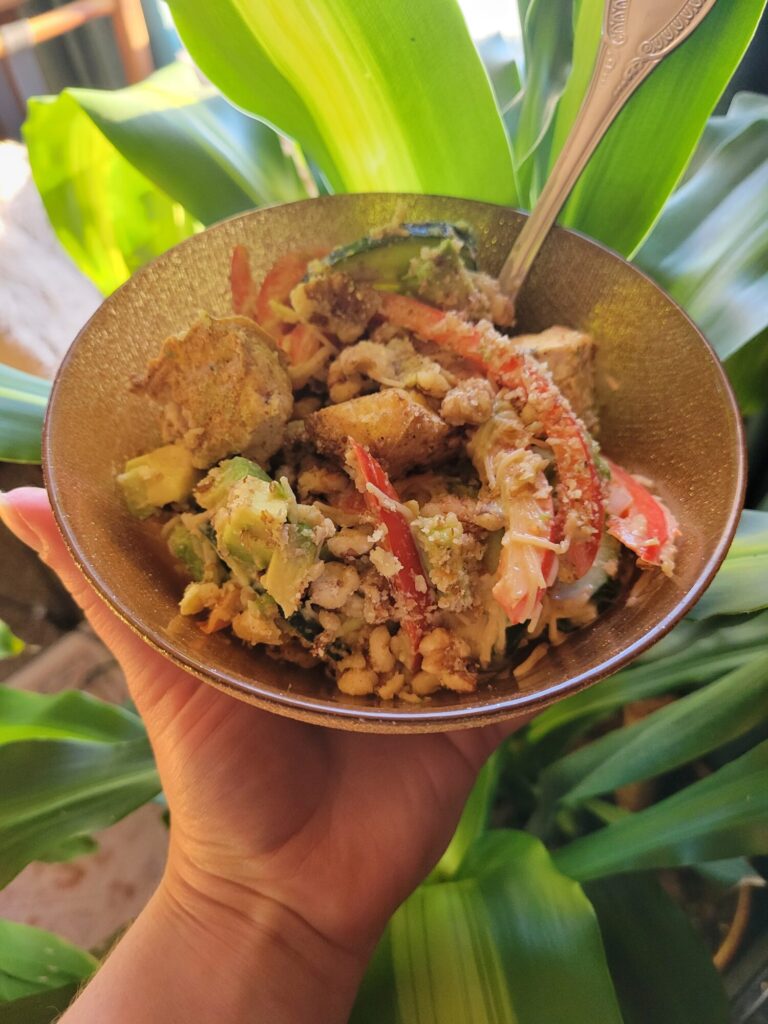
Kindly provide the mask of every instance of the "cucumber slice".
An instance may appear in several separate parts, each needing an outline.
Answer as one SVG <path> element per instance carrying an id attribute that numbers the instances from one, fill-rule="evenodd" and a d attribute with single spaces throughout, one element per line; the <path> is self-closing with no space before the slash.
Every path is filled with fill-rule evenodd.
<path id="1" fill-rule="evenodd" d="M 436 247 L 448 239 L 459 241 L 461 259 L 469 269 L 476 270 L 476 247 L 473 235 L 466 226 L 441 222 L 403 223 L 398 232 L 377 237 L 367 236 L 348 245 L 333 250 L 322 262 L 325 266 L 344 273 L 357 280 L 364 281 L 382 289 L 395 290 L 408 272 L 411 260 L 419 255 L 424 247 Z"/>

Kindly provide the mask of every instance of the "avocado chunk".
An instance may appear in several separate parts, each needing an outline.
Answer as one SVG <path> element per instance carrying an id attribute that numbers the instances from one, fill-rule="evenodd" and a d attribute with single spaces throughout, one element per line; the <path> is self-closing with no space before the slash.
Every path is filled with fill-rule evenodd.
<path id="1" fill-rule="evenodd" d="M 198 505 L 208 510 L 220 507 L 226 500 L 231 487 L 236 483 L 250 475 L 268 483 L 270 478 L 256 463 L 242 456 L 236 456 L 222 462 L 208 472 L 195 489 L 194 496 Z"/>
<path id="2" fill-rule="evenodd" d="M 198 582 L 203 581 L 204 571 L 203 558 L 197 540 L 190 531 L 179 522 L 176 522 L 167 536 L 168 547 L 171 553 L 177 560 L 181 561 L 193 581 Z"/>
<path id="3" fill-rule="evenodd" d="M 448 240 L 453 244 L 468 268 L 476 268 L 476 248 L 473 236 L 467 227 L 443 222 L 403 223 L 392 231 L 378 236 L 368 236 L 332 251 L 321 263 L 332 270 L 341 272 L 358 281 L 365 282 L 385 290 L 400 290 L 401 283 L 407 274 L 412 260 L 419 257 L 424 248 L 436 247 Z"/>
<path id="4" fill-rule="evenodd" d="M 319 548 L 312 525 L 296 521 L 300 509 L 287 481 L 276 482 L 249 475 L 231 486 L 225 504 L 215 511 L 213 521 L 219 555 L 240 582 L 256 585 L 265 591 L 287 617 L 295 612 L 319 559 Z"/>
<path id="5" fill-rule="evenodd" d="M 184 502 L 189 498 L 201 474 L 193 467 L 191 453 L 181 445 L 170 444 L 127 461 L 123 472 L 116 477 L 129 511 L 135 517 L 141 519 L 147 518 L 166 505 Z"/>
<path id="6" fill-rule="evenodd" d="M 226 503 L 214 513 L 213 522 L 219 555 L 236 574 L 238 570 L 245 580 L 255 580 L 257 573 L 265 570 L 279 541 L 281 529 L 288 519 L 291 497 L 280 483 L 249 474 L 229 487 Z"/>
<path id="7" fill-rule="evenodd" d="M 225 568 L 218 556 L 215 546 L 207 532 L 210 528 L 207 522 L 207 516 L 185 513 L 169 521 L 164 528 L 163 533 L 171 554 L 180 561 L 193 581 L 222 583 L 225 574 Z"/>
<path id="8" fill-rule="evenodd" d="M 319 551 L 311 536 L 311 530 L 301 525 L 286 524 L 281 531 L 279 542 L 270 560 L 269 565 L 261 580 L 262 585 L 279 606 L 286 618 L 291 617 L 298 610 L 302 596 L 312 577 L 312 572 L 318 561 Z"/>

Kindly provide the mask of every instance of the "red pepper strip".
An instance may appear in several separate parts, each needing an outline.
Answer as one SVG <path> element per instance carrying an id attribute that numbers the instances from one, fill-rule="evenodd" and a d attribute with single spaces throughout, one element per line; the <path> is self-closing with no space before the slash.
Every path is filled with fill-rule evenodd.
<path id="1" fill-rule="evenodd" d="M 257 293 L 251 274 L 248 250 L 244 245 L 236 245 L 232 251 L 230 271 L 230 283 L 233 309 L 235 313 L 253 317 Z"/>
<path id="2" fill-rule="evenodd" d="M 417 669 L 420 662 L 418 648 L 425 631 L 427 612 L 432 602 L 428 587 L 426 574 L 408 522 L 403 514 L 383 503 L 375 492 L 371 492 L 365 485 L 369 483 L 395 502 L 400 500 L 381 464 L 360 444 L 350 438 L 348 444 L 363 483 L 360 488 L 369 509 L 386 529 L 385 546 L 400 563 L 402 568 L 393 576 L 393 586 L 406 614 L 404 625 L 413 649 Z M 419 576 L 423 581 L 423 589 L 418 588 L 416 581 Z"/>
<path id="3" fill-rule="evenodd" d="M 620 504 L 624 504 L 616 490 L 625 491 L 630 500 L 618 513 L 612 512 L 608 518 L 608 532 L 645 562 L 657 566 L 661 564 L 666 547 L 679 533 L 676 520 L 660 501 L 656 498 L 631 474 L 613 462 L 608 461 L 611 474 L 612 501 L 609 497 L 609 506 L 613 508 L 619 499 Z"/>
<path id="4" fill-rule="evenodd" d="M 263 281 L 255 304 L 254 317 L 262 327 L 280 341 L 282 321 L 272 308 L 272 301 L 287 305 L 292 290 L 303 279 L 307 272 L 307 265 L 311 260 L 324 255 L 324 251 L 291 252 L 278 260 L 269 271 Z"/>
<path id="5" fill-rule="evenodd" d="M 542 426 L 544 436 L 552 448 L 557 466 L 557 510 L 554 541 L 559 543 L 565 538 L 567 525 L 573 523 L 580 532 L 562 558 L 575 579 L 581 578 L 591 567 L 598 552 L 604 521 L 604 506 L 602 486 L 592 453 L 589 435 L 564 398 L 535 360 L 524 352 L 513 353 L 513 344 L 499 334 L 494 334 L 414 299 L 396 294 L 382 292 L 380 310 L 389 321 L 414 333 L 423 339 L 448 348 L 477 365 L 496 383 L 519 394 L 519 407 L 529 406 Z M 484 347 L 498 352 L 495 366 L 483 352 Z"/>

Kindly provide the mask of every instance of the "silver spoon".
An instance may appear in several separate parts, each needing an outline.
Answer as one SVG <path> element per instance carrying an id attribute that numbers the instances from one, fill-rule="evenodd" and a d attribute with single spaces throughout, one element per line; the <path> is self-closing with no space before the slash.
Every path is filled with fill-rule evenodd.
<path id="1" fill-rule="evenodd" d="M 578 115 L 534 209 L 516 240 L 499 275 L 501 287 L 514 300 L 517 296 L 540 249 L 564 203 L 597 145 L 636 89 L 661 62 L 668 55 L 693 32 L 715 5 L 716 0 L 606 0 L 602 36 L 591 81 Z"/>

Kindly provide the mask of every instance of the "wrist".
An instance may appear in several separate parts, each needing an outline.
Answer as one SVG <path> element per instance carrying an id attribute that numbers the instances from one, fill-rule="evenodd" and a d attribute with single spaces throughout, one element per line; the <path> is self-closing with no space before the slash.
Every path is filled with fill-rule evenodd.
<path id="1" fill-rule="evenodd" d="M 237 1006 L 259 1006 L 269 1022 L 318 1021 L 346 1021 L 376 940 L 356 950 L 339 945 L 317 930 L 299 911 L 289 907 L 266 892 L 197 869 L 177 854 L 172 852 L 163 880 L 153 900 L 153 912 L 177 942 L 183 943 L 190 966 L 196 964 L 203 978 L 214 968 L 231 1002 L 230 1014 L 217 1019 L 251 1020 L 237 1015 Z"/>
<path id="2" fill-rule="evenodd" d="M 240 1024 L 305 1024 L 340 1024 L 348 1020 L 370 951 L 357 952 L 336 947 L 299 915 L 270 897 L 217 878 L 198 876 L 172 856 L 159 889 L 84 991 L 66 1013 L 61 1024 L 136 1024 L 167 1024 L 171 1021 L 193 1021 L 197 1024 L 219 1024 L 222 1020 Z"/>

